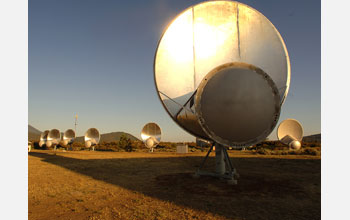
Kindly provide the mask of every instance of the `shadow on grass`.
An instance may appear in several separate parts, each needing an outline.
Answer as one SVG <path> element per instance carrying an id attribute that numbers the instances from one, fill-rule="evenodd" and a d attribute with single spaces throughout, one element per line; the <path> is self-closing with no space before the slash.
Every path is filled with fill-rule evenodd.
<path id="1" fill-rule="evenodd" d="M 134 191 L 159 199 L 195 209 L 213 213 L 229 218 L 248 219 L 320 219 L 321 213 L 321 206 L 320 179 L 321 167 L 320 160 L 304 159 L 251 158 L 237 158 L 231 159 L 241 176 L 236 186 L 230 186 L 224 181 L 209 177 L 192 178 L 192 175 L 204 157 L 197 156 L 158 158 L 125 158 L 103 159 L 78 159 L 45 153 L 30 152 L 31 156 L 42 158 L 44 162 L 50 163 L 87 176 Z M 209 158 L 207 162 L 209 167 L 214 167 L 214 158 Z"/>

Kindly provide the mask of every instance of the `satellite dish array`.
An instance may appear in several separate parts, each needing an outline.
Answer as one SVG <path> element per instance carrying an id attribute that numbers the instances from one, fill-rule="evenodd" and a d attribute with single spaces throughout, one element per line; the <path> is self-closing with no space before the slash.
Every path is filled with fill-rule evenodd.
<path id="1" fill-rule="evenodd" d="M 150 152 L 153 152 L 153 150 L 159 143 L 161 139 L 161 130 L 159 126 L 155 123 L 147 123 L 143 128 L 141 132 L 141 138 L 144 143 L 146 147 L 150 149 Z"/>
<path id="2" fill-rule="evenodd" d="M 45 131 L 41 133 L 39 144 L 40 147 L 43 147 L 44 145 L 49 148 L 54 147 L 55 151 L 57 146 L 60 143 L 61 139 L 61 134 L 59 130 L 57 129 L 52 129 L 50 130 L 45 130 Z"/>
<path id="3" fill-rule="evenodd" d="M 54 129 L 50 130 L 45 130 L 45 131 L 41 133 L 39 144 L 40 147 L 46 146 L 47 147 L 54 147 L 54 150 L 56 150 L 56 145 L 60 144 L 64 146 L 71 145 L 74 141 L 76 137 L 75 131 L 71 129 L 67 129 L 64 133 L 64 134 L 61 141 L 61 134 L 59 130 L 57 129 Z M 95 128 L 91 128 L 86 131 L 84 138 L 86 148 L 90 148 L 92 145 L 92 150 L 94 150 L 94 146 L 98 144 L 100 139 L 100 135 L 99 131 Z"/>

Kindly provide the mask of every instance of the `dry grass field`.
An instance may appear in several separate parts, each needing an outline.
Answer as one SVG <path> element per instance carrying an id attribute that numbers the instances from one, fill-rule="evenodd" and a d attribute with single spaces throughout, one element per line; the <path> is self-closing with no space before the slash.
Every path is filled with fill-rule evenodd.
<path id="1" fill-rule="evenodd" d="M 28 166 L 28 215 L 30 220 L 39 219 L 211 219 L 268 219 L 272 220 L 303 219 L 308 220 L 321 218 L 321 163 L 320 156 L 295 155 L 254 155 L 247 152 L 234 151 L 230 152 L 233 164 L 241 175 L 237 185 L 229 185 L 224 181 L 208 177 L 192 178 L 192 174 L 197 169 L 206 153 L 199 152 L 180 155 L 170 152 L 143 153 L 139 152 L 112 152 L 66 151 L 34 150 L 29 153 Z M 210 157 L 206 166 L 214 167 L 215 157 Z"/>

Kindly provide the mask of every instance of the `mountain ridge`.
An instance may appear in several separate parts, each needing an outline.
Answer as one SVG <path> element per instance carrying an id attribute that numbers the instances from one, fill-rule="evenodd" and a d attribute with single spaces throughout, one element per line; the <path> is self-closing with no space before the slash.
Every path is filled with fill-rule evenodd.
<path id="1" fill-rule="evenodd" d="M 303 137 L 302 141 L 305 142 L 321 142 L 321 133 L 317 134 L 316 134 L 305 136 Z"/>

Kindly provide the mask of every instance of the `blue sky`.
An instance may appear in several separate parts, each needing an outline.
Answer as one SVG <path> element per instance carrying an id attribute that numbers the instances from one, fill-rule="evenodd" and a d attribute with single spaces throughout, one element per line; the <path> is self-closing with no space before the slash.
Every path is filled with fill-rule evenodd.
<path id="1" fill-rule="evenodd" d="M 95 127 L 103 133 L 115 131 L 124 131 L 139 137 L 143 125 L 152 121 L 159 124 L 163 133 L 162 139 L 166 141 L 193 141 L 194 137 L 185 132 L 175 124 L 163 108 L 156 93 L 153 76 L 153 60 L 158 41 L 166 25 L 179 13 L 188 7 L 202 1 L 176 0 L 137 0 L 132 1 L 82 0 L 30 0 L 28 4 L 29 16 L 28 30 L 29 34 L 28 117 L 28 123 L 40 130 L 57 128 L 63 131 L 74 126 L 74 114 L 78 113 L 77 135 L 83 135 L 88 128 Z M 291 1 L 267 0 L 263 1 L 240 1 L 263 13 L 275 26 L 283 37 L 289 53 L 291 65 L 291 83 L 288 97 L 282 108 L 280 122 L 286 118 L 295 118 L 303 124 L 305 135 L 320 133 L 321 129 L 321 2 L 312 0 L 304 1 L 299 0 Z M 276 139 L 275 130 L 269 138 Z"/>

